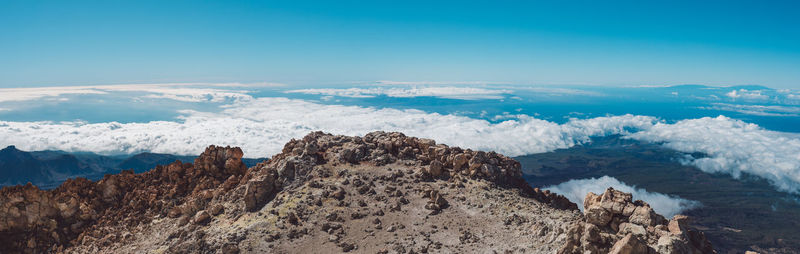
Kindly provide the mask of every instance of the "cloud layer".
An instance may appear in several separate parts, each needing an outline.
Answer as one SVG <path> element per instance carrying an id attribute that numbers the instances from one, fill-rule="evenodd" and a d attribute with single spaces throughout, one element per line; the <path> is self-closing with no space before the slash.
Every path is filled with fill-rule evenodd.
<path id="1" fill-rule="evenodd" d="M 276 154 L 289 139 L 301 137 L 311 131 L 320 130 L 339 134 L 360 135 L 376 130 L 401 131 L 408 135 L 431 138 L 443 143 L 474 149 L 499 151 L 511 156 L 545 152 L 589 141 L 589 137 L 613 134 L 625 134 L 628 130 L 650 127 L 656 119 L 651 117 L 627 115 L 578 120 L 571 120 L 563 125 L 522 115 L 517 119 L 496 123 L 462 116 L 437 114 L 414 110 L 381 109 L 353 106 L 327 105 L 283 98 L 260 98 L 249 100 L 244 100 L 225 106 L 222 112 L 214 113 L 191 111 L 182 111 L 181 122 L 157 121 L 145 123 L 96 123 L 90 124 L 82 122 L 0 122 L 0 145 L 17 144 L 21 149 L 32 150 L 56 149 L 70 151 L 90 151 L 108 154 L 147 151 L 180 154 L 197 154 L 206 146 L 212 144 L 241 146 L 248 156 L 258 157 Z"/>
<path id="2" fill-rule="evenodd" d="M 354 88 L 338 89 L 332 88 L 288 90 L 286 93 L 298 93 L 331 96 L 358 98 L 369 98 L 378 96 L 399 97 L 403 98 L 418 97 L 424 97 L 422 96 L 456 99 L 472 100 L 477 99 L 499 99 L 503 98 L 503 94 L 509 94 L 513 92 L 512 90 L 502 89 L 492 89 L 468 87 L 444 86 L 432 86 L 430 87 L 384 87 L 362 88 Z"/>
<path id="3" fill-rule="evenodd" d="M 696 166 L 705 172 L 729 174 L 737 179 L 744 172 L 767 179 L 780 191 L 800 193 L 800 138 L 797 134 L 769 131 L 752 124 L 724 117 L 692 119 L 669 124 L 649 116 L 622 115 L 573 120 L 560 124 L 521 114 L 498 123 L 463 116 L 432 113 L 422 111 L 320 104 L 302 100 L 279 98 L 256 98 L 242 96 L 223 106 L 221 112 L 180 111 L 181 117 L 176 121 L 157 121 L 142 123 L 26 122 L 0 121 L 0 146 L 15 145 L 25 150 L 43 150 L 88 151 L 106 154 L 131 153 L 146 151 L 187 155 L 200 153 L 209 144 L 241 146 L 248 157 L 261 157 L 276 154 L 289 139 L 301 137 L 311 131 L 319 130 L 338 134 L 361 135 L 378 130 L 403 132 L 408 135 L 435 139 L 441 143 L 480 150 L 492 150 L 512 156 L 546 152 L 588 142 L 592 136 L 619 134 L 642 141 L 663 143 L 667 147 L 686 153 L 700 152 L 708 156 L 703 158 L 689 158 L 685 163 Z M 163 94 L 173 94 L 187 99 L 198 98 L 179 90 L 149 90 Z M 218 94 L 223 97 L 236 95 Z"/>
<path id="4" fill-rule="evenodd" d="M 728 174 L 738 179 L 742 173 L 748 173 L 766 179 L 778 189 L 782 191 L 796 193 L 800 192 L 800 135 L 766 130 L 756 125 L 722 116 L 714 118 L 706 118 L 684 120 L 671 124 L 657 123 L 653 127 L 630 135 L 629 137 L 640 140 L 652 142 L 658 142 L 669 148 L 679 151 L 689 153 L 700 152 L 709 156 L 702 158 L 689 158 L 685 163 L 696 166 L 705 172 Z"/>
<path id="5" fill-rule="evenodd" d="M 553 186 L 549 186 L 544 189 L 566 196 L 572 202 L 577 203 L 582 212 L 584 206 L 582 206 L 585 196 L 590 192 L 600 194 L 610 187 L 625 192 L 631 193 L 634 200 L 642 200 L 648 203 L 658 213 L 668 218 L 685 211 L 700 206 L 699 202 L 654 192 L 649 192 L 643 189 L 628 185 L 615 178 L 607 176 L 604 176 L 599 178 L 595 178 L 572 180 Z"/>
<path id="6" fill-rule="evenodd" d="M 767 100 L 770 98 L 768 95 L 764 94 L 759 90 L 754 90 L 741 89 L 737 90 L 733 90 L 725 94 L 727 96 L 734 99 L 755 100 Z"/>
<path id="7" fill-rule="evenodd" d="M 187 102 L 223 102 L 227 100 L 248 99 L 253 98 L 245 91 L 227 89 L 234 87 L 267 86 L 279 86 L 279 84 L 256 84 L 252 85 L 233 83 L 211 84 L 175 83 L 168 84 L 130 84 L 114 85 L 80 86 L 40 87 L 26 88 L 0 88 L 0 102 L 23 101 L 34 100 L 49 97 L 60 97 L 65 95 L 86 94 L 108 94 L 114 92 L 132 92 L 145 93 L 145 98 L 156 98 L 169 99 Z M 210 86 L 223 88 L 208 88 Z"/>
<path id="8" fill-rule="evenodd" d="M 91 87 L 83 86 L 74 86 L 72 87 L 60 87 L 56 88 L 52 87 L 28 88 L 0 88 L 0 102 L 23 101 L 39 99 L 45 97 L 52 97 L 70 94 L 106 94 L 107 92 L 95 89 Z"/>
<path id="9" fill-rule="evenodd" d="M 768 105 L 744 105 L 740 104 L 718 103 L 713 103 L 709 106 L 699 107 L 700 109 L 715 110 L 736 112 L 744 114 L 760 116 L 768 116 L 791 117 L 796 117 L 800 116 L 800 107 L 792 106 Z"/>

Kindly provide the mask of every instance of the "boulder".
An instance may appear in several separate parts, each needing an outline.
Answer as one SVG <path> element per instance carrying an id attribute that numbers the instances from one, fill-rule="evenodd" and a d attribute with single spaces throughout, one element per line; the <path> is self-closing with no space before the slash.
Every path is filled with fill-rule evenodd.
<path id="1" fill-rule="evenodd" d="M 207 212 L 204 210 L 197 212 L 193 219 L 193 223 L 195 224 L 199 224 L 203 225 L 206 224 L 210 221 L 211 217 L 208 212 Z"/>
<path id="2" fill-rule="evenodd" d="M 648 249 L 647 245 L 642 242 L 636 237 L 632 234 L 627 234 L 627 235 L 615 243 L 610 249 L 609 254 L 634 254 L 647 253 Z"/>
<path id="3" fill-rule="evenodd" d="M 591 207 L 585 208 L 585 214 L 584 212 L 585 218 L 587 223 L 593 224 L 599 226 L 604 226 L 608 224 L 612 219 L 612 215 L 609 211 L 604 208 L 597 206 L 593 206 Z"/>
<path id="4" fill-rule="evenodd" d="M 429 210 L 433 210 L 431 214 L 435 214 L 437 213 L 448 206 L 448 203 L 441 194 L 438 190 L 427 190 L 424 196 L 429 198 L 428 202 L 426 203 L 425 208 Z"/>
<path id="5" fill-rule="evenodd" d="M 428 171 L 427 171 L 431 176 L 436 177 L 440 176 L 442 173 L 443 164 L 439 161 L 437 160 L 433 160 L 428 167 Z"/>
<path id="6" fill-rule="evenodd" d="M 460 154 L 456 154 L 453 158 L 453 170 L 456 171 L 460 171 L 463 166 L 467 164 L 468 160 L 466 155 L 463 153 L 458 153 Z"/>
<path id="7" fill-rule="evenodd" d="M 260 209 L 268 200 L 276 190 L 275 185 L 275 175 L 277 172 L 272 173 L 274 174 L 266 174 L 262 175 L 258 178 L 249 180 L 245 186 L 244 200 L 245 206 L 246 211 L 255 211 Z"/>
<path id="8" fill-rule="evenodd" d="M 675 234 L 683 234 L 687 226 L 688 222 L 688 217 L 684 215 L 676 215 L 669 221 L 668 225 L 668 229 L 670 233 Z"/>

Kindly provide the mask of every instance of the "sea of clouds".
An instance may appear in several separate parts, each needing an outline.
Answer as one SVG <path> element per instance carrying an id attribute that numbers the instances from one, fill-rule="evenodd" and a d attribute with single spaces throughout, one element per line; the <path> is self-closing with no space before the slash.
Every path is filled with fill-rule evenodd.
<path id="1" fill-rule="evenodd" d="M 628 185 L 613 177 L 603 176 L 599 178 L 579 179 L 574 179 L 557 185 L 545 187 L 544 189 L 563 195 L 572 202 L 578 204 L 579 208 L 583 211 L 583 203 L 587 193 L 592 192 L 596 194 L 602 194 L 606 189 L 610 187 L 623 192 L 631 193 L 634 200 L 641 200 L 649 204 L 657 213 L 669 218 L 675 215 L 700 206 L 699 202 L 691 200 L 687 200 L 679 197 L 666 195 L 661 193 L 649 192 L 647 190 Z"/>
<path id="2" fill-rule="evenodd" d="M 691 119 L 669 123 L 652 116 L 622 115 L 570 120 L 561 124 L 522 114 L 512 116 L 501 122 L 495 122 L 463 116 L 433 113 L 417 110 L 335 105 L 327 105 L 305 100 L 272 97 L 258 98 L 224 88 L 198 90 L 185 87 L 139 86 L 121 87 L 85 87 L 66 89 L 70 93 L 107 93 L 117 91 L 145 91 L 154 97 L 190 101 L 201 100 L 215 102 L 226 101 L 218 98 L 233 98 L 218 112 L 180 111 L 181 116 L 175 121 L 158 121 L 135 123 L 88 123 L 80 121 L 66 122 L 24 122 L 0 121 L 0 146 L 14 145 L 24 150 L 45 150 L 86 151 L 104 154 L 127 154 L 145 151 L 186 155 L 199 154 L 209 144 L 238 146 L 243 148 L 247 157 L 262 157 L 276 154 L 289 139 L 301 137 L 312 131 L 319 130 L 336 134 L 363 135 L 371 131 L 399 131 L 411 136 L 431 138 L 441 143 L 480 150 L 491 150 L 514 156 L 546 152 L 569 147 L 589 141 L 591 137 L 617 134 L 641 141 L 660 143 L 669 148 L 686 153 L 701 153 L 708 155 L 700 158 L 687 157 L 681 162 L 697 167 L 706 172 L 728 174 L 737 179 L 745 172 L 766 179 L 779 190 L 792 193 L 800 193 L 800 138 L 799 134 L 770 131 L 753 124 L 722 116 Z M 46 88 L 39 91 L 22 90 L 14 95 L 5 94 L 6 99 L 42 98 L 52 92 Z M 432 96 L 454 96 L 459 91 L 472 96 L 477 90 L 449 90 L 428 90 L 425 94 Z"/>
<path id="3" fill-rule="evenodd" d="M 590 137 L 614 134 L 627 134 L 629 130 L 647 128 L 657 120 L 652 117 L 628 115 L 603 117 L 579 120 L 575 119 L 563 124 L 559 124 L 523 115 L 498 123 L 462 116 L 433 113 L 410 109 L 406 110 L 354 106 L 326 105 L 303 100 L 282 98 L 260 98 L 249 100 L 241 100 L 223 107 L 223 111 L 215 113 L 183 110 L 179 121 L 156 121 L 143 123 L 19 122 L 0 121 L 0 145 L 16 144 L 20 148 L 26 150 L 55 149 L 69 151 L 89 151 L 104 154 L 134 153 L 144 151 L 189 155 L 200 153 L 208 144 L 242 146 L 247 156 L 259 157 L 272 155 L 280 151 L 284 143 L 293 138 L 300 138 L 312 131 L 320 130 L 331 133 L 349 135 L 363 135 L 374 130 L 400 131 L 412 136 L 432 138 L 446 144 L 482 150 L 492 150 L 513 156 L 551 151 L 589 141 Z"/>

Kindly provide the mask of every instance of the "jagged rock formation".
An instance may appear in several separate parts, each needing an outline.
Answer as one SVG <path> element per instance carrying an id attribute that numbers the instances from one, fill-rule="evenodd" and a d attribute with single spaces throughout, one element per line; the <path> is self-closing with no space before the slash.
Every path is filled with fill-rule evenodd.
<path id="1" fill-rule="evenodd" d="M 577 210 L 577 206 L 562 196 L 532 188 L 521 178 L 520 163 L 502 155 L 437 144 L 432 140 L 408 137 L 400 133 L 373 132 L 363 137 L 336 136 L 315 131 L 300 140 L 289 141 L 281 153 L 247 170 L 241 160 L 242 151 L 237 148 L 211 146 L 191 164 L 176 162 L 139 175 L 130 171 L 108 176 L 95 183 L 84 179 L 69 180 L 56 190 L 42 191 L 31 185 L 6 188 L 0 191 L 0 244 L 9 252 L 132 253 L 308 253 L 353 251 L 367 253 L 453 252 L 466 253 L 497 251 L 553 253 L 559 250 L 580 252 L 596 243 L 573 240 L 590 224 L 595 226 L 602 239 L 612 244 L 624 241 L 619 247 L 599 245 L 595 249 L 637 250 L 636 239 L 647 240 L 651 238 L 610 238 L 602 234 L 618 236 L 622 226 L 632 232 L 638 228 L 624 224 L 643 223 L 646 218 L 621 217 L 610 208 L 610 217 L 602 213 L 587 213 L 586 220 Z M 675 227 L 687 236 L 674 236 L 679 241 L 697 239 L 679 218 L 665 230 Z M 650 211 L 647 216 L 654 226 L 665 221 Z M 582 221 L 607 222 L 601 226 Z M 605 199 L 596 202 L 601 208 Z M 646 206 L 640 202 L 635 207 Z"/>
<path id="2" fill-rule="evenodd" d="M 100 181 L 92 182 L 82 178 L 68 180 L 55 190 L 44 191 L 30 185 L 3 188 L 0 192 L 0 244 L 8 250 L 17 251 L 36 252 L 44 250 L 55 251 L 65 247 L 79 245 L 89 242 L 111 242 L 130 235 L 115 230 L 121 227 L 141 225 L 161 215 L 169 215 L 174 217 L 195 212 L 212 198 L 223 193 L 237 184 L 238 180 L 246 170 L 241 161 L 242 151 L 238 148 L 226 148 L 211 146 L 193 164 L 185 164 L 178 161 L 166 166 L 160 166 L 144 174 L 135 175 L 132 171 L 124 171 L 119 174 L 106 176 Z M 224 187 L 214 189 L 217 185 Z"/>
<path id="3" fill-rule="evenodd" d="M 558 253 L 715 253 L 710 243 L 701 232 L 688 228 L 688 217 L 681 215 L 675 215 L 669 222 L 662 216 L 657 214 L 648 204 L 639 200 L 633 202 L 631 194 L 622 192 L 610 188 L 600 195 L 589 193 L 584 200 L 584 220 L 576 223 L 568 232 L 569 238 L 564 246 L 560 249 Z"/>

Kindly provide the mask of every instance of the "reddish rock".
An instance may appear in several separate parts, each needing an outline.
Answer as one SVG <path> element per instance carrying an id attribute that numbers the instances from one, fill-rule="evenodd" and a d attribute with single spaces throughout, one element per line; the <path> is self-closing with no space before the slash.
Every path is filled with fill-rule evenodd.
<path id="1" fill-rule="evenodd" d="M 623 238 L 616 242 L 610 249 L 609 254 L 632 254 L 647 253 L 648 249 L 647 245 L 643 243 L 636 237 L 632 234 L 628 234 Z"/>
<path id="2" fill-rule="evenodd" d="M 245 173 L 241 149 L 237 148 L 210 146 L 195 160 L 196 165 L 177 161 L 166 166 L 159 166 L 145 173 L 137 174 L 127 170 L 115 175 L 107 175 L 96 183 L 83 178 L 69 179 L 56 189 L 45 191 L 30 185 L 23 186 L 5 187 L 0 190 L 0 236 L 0 246 L 4 247 L 4 252 L 16 253 L 21 252 L 51 252 L 76 244 L 95 242 L 99 244 L 108 244 L 118 240 L 105 232 L 109 228 L 119 227 L 126 228 L 149 222 L 154 216 L 167 216 L 171 218 L 177 218 L 189 211 L 193 214 L 202 208 L 209 199 L 213 198 L 212 191 L 228 178 Z"/>
<path id="3" fill-rule="evenodd" d="M 681 215 L 677 215 L 668 223 L 664 217 L 655 213 L 648 203 L 638 200 L 633 202 L 631 194 L 608 188 L 605 192 L 599 195 L 590 192 L 584 200 L 584 222 L 575 224 L 569 231 L 567 241 L 558 253 L 668 253 L 715 253 L 710 243 L 701 232 L 688 229 L 687 223 L 688 217 Z M 610 242 L 614 244 L 609 247 Z M 595 232 L 605 232 L 599 234 Z"/>

